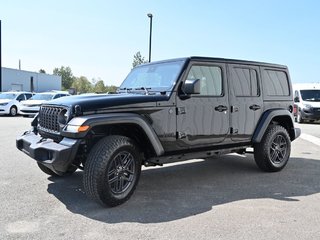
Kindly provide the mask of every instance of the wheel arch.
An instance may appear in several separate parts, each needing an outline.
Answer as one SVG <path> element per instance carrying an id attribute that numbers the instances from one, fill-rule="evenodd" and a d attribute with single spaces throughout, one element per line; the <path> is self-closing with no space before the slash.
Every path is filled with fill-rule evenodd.
<path id="1" fill-rule="evenodd" d="M 277 124 L 283 126 L 287 131 L 290 137 L 291 142 L 292 141 L 297 138 L 297 135 L 294 127 L 292 115 L 288 110 L 282 109 L 273 109 L 265 112 L 260 119 L 258 124 L 253 135 L 252 140 L 253 143 L 260 143 L 265 132 L 270 124 Z"/>
<path id="2" fill-rule="evenodd" d="M 73 133 L 73 137 L 78 138 L 84 138 L 88 135 L 96 132 L 107 135 L 120 134 L 131 138 L 138 143 L 139 147 L 143 150 L 152 148 L 153 151 L 156 156 L 160 156 L 164 154 L 164 150 L 162 145 L 159 139 L 154 130 L 151 126 L 147 119 L 137 114 L 131 113 L 116 113 L 114 114 L 104 114 L 85 116 L 78 117 L 71 120 L 67 125 L 85 126 L 89 126 L 89 129 L 85 132 L 74 134 Z M 68 135 L 68 133 L 65 129 L 64 135 Z"/>

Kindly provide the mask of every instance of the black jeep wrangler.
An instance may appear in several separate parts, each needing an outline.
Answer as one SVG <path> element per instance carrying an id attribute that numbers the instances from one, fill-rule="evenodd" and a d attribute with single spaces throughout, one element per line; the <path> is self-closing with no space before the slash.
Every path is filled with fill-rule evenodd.
<path id="1" fill-rule="evenodd" d="M 290 156 L 291 142 L 300 135 L 300 129 L 294 128 L 292 116 L 293 104 L 292 90 L 287 66 L 247 61 L 215 58 L 192 57 L 148 63 L 134 68 L 129 74 L 115 94 L 74 96 L 58 99 L 42 105 L 39 113 L 32 122 L 32 129 L 16 139 L 17 148 L 36 160 L 40 169 L 47 174 L 61 176 L 72 173 L 78 169 L 84 170 L 83 179 L 85 193 L 102 204 L 113 206 L 121 204 L 128 200 L 134 191 L 138 182 L 142 165 L 150 166 L 196 158 L 209 158 L 213 156 L 232 152 L 245 153 L 246 148 L 253 147 L 255 161 L 261 170 L 270 172 L 279 171 L 285 167 Z"/>

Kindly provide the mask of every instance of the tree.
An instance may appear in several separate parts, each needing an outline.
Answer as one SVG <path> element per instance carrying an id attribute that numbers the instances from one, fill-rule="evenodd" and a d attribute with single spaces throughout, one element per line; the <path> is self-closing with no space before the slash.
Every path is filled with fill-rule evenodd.
<path id="1" fill-rule="evenodd" d="M 78 93 L 85 93 L 92 92 L 93 88 L 91 83 L 86 77 L 82 76 L 78 78 L 75 78 L 72 84 L 72 87 L 75 88 Z"/>
<path id="2" fill-rule="evenodd" d="M 143 56 L 142 58 L 141 54 L 139 50 L 133 57 L 133 62 L 132 64 L 133 68 L 139 65 L 147 62 L 147 61 Z"/>
<path id="3" fill-rule="evenodd" d="M 44 73 L 45 75 L 46 71 L 43 69 L 41 69 L 40 68 L 39 73 Z"/>
<path id="4" fill-rule="evenodd" d="M 111 93 L 117 92 L 115 91 L 119 88 L 116 86 L 112 85 L 110 86 L 106 86 L 106 92 L 110 92 L 108 93 L 113 92 Z"/>
<path id="5" fill-rule="evenodd" d="M 104 93 L 106 92 L 106 88 L 104 84 L 104 81 L 102 80 L 98 80 L 95 84 L 94 88 L 94 92 L 99 93 Z"/>
<path id="6" fill-rule="evenodd" d="M 75 79 L 75 77 L 73 76 L 71 68 L 69 66 L 67 67 L 61 66 L 60 68 L 56 68 L 53 70 L 53 74 L 56 75 L 61 76 L 62 80 L 62 88 L 65 90 L 69 89 L 72 86 Z"/>

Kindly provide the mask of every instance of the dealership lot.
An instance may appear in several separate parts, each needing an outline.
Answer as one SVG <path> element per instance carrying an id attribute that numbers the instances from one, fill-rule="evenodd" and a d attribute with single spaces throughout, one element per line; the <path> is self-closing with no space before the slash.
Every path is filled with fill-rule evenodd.
<path id="1" fill-rule="evenodd" d="M 33 160 L 15 149 L 15 137 L 29 128 L 31 119 L 19 117 L 0 117 L 0 161 L 2 166 L 0 170 L 0 239 L 167 239 L 320 239 L 320 146 L 313 143 L 313 137 L 320 138 L 320 124 L 306 124 L 300 125 L 305 136 L 293 142 L 291 158 L 286 168 L 280 173 L 264 173 L 259 171 L 254 162 L 253 157 L 249 154 L 245 156 L 231 155 L 205 160 L 196 160 L 152 168 L 144 168 L 136 192 L 128 202 L 116 208 L 104 208 L 87 198 L 83 192 L 81 171 L 77 171 L 74 175 L 62 178 L 49 177 L 40 171 Z"/>

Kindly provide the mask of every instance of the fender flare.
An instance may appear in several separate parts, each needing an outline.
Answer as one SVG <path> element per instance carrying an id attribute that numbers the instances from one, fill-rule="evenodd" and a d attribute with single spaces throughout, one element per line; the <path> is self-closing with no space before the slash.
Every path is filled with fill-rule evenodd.
<path id="1" fill-rule="evenodd" d="M 270 109 L 272 110 L 267 110 L 261 117 L 253 135 L 252 140 L 253 143 L 257 143 L 261 142 L 263 136 L 268 127 L 272 120 L 276 117 L 286 117 L 290 118 L 290 128 L 288 133 L 289 133 L 291 140 L 292 141 L 298 137 L 300 132 L 297 128 L 296 130 L 294 127 L 292 114 L 287 110 L 283 109 Z"/>
<path id="2" fill-rule="evenodd" d="M 107 114 L 100 114 L 83 116 L 75 117 L 63 128 L 62 133 L 63 136 L 75 138 L 84 138 L 91 129 L 96 126 L 106 125 L 123 124 L 133 124 L 138 126 L 142 129 L 149 140 L 157 156 L 160 156 L 164 154 L 164 150 L 162 145 L 157 135 L 154 130 L 151 126 L 144 118 L 137 114 L 133 113 L 111 113 Z M 87 131 L 78 133 L 68 131 L 68 126 L 89 126 L 89 129 Z"/>

